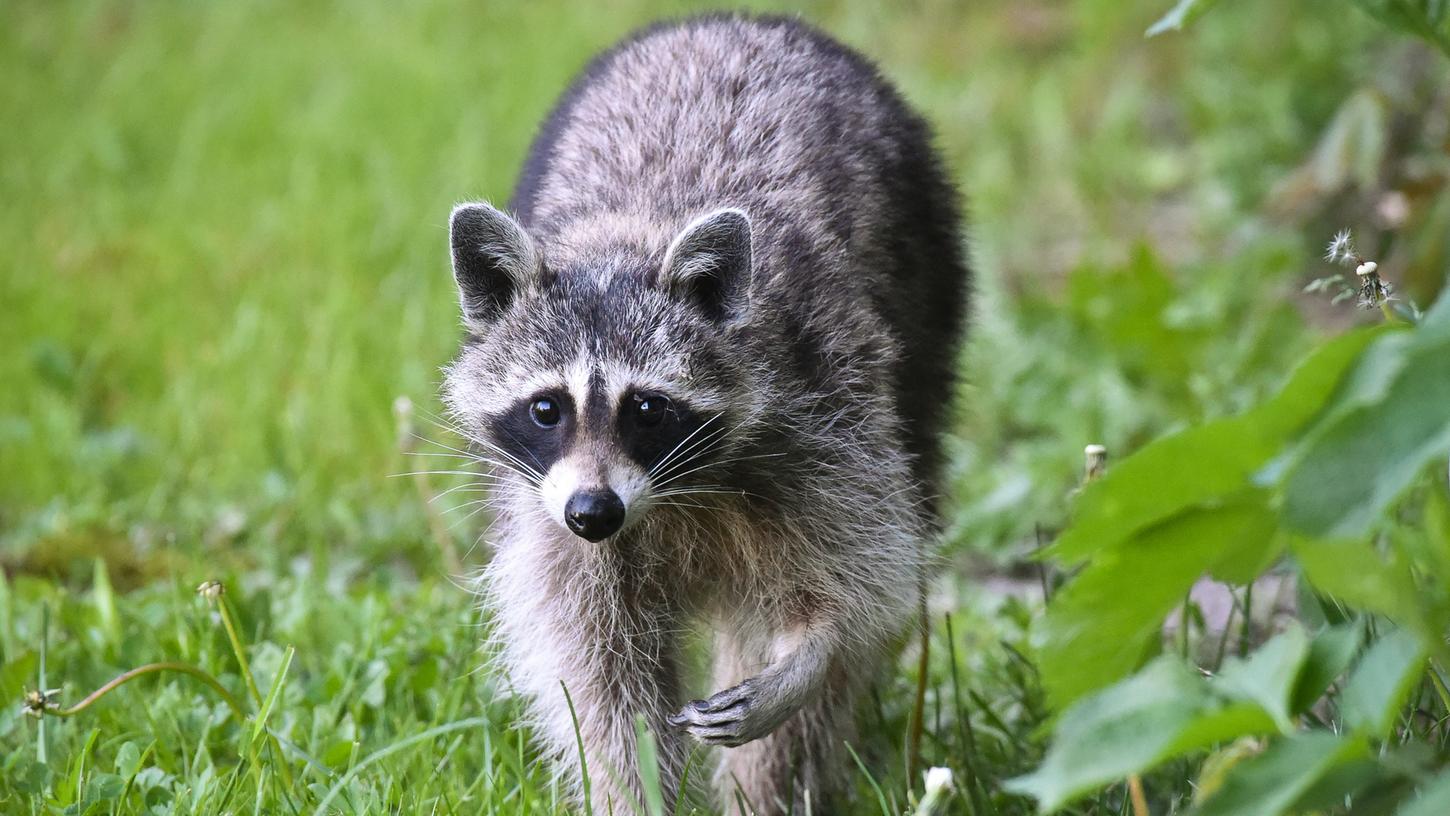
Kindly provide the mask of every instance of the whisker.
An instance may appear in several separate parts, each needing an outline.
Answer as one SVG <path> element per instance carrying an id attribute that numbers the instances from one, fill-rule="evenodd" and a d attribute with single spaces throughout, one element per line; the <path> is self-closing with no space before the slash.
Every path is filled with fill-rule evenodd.
<path id="1" fill-rule="evenodd" d="M 647 477 L 652 478 L 658 474 L 678 451 L 696 435 L 713 422 L 724 416 L 724 412 L 720 412 L 704 422 L 687 436 L 648 470 Z"/>
<path id="2" fill-rule="evenodd" d="M 770 454 L 751 455 L 727 458 L 722 460 L 704 463 L 684 472 L 676 473 L 657 483 L 655 487 L 663 487 L 692 474 L 711 467 L 717 467 L 744 461 L 785 456 L 785 453 L 768 453 Z M 700 458 L 695 456 L 691 461 Z"/>
<path id="3" fill-rule="evenodd" d="M 722 427 L 714 430 L 693 444 L 690 450 L 682 454 L 668 467 L 655 474 L 654 478 L 658 480 L 668 480 L 672 472 L 688 465 L 710 451 L 726 437 L 731 429 Z"/>
<path id="4" fill-rule="evenodd" d="M 698 471 L 699 467 L 681 474 L 680 470 L 707 455 L 731 433 L 737 430 L 744 425 L 744 420 L 729 429 L 718 429 L 710 435 L 709 439 L 691 453 L 655 477 L 656 487 L 672 482 L 685 475 Z M 786 455 L 782 453 L 761 454 L 759 458 Z M 743 461 L 753 457 L 737 457 L 734 461 Z"/>
<path id="5" fill-rule="evenodd" d="M 487 491 L 492 493 L 492 487 L 481 483 L 464 483 L 442 491 L 428 500 L 430 504 L 446 496 L 459 491 L 466 492 Z"/>
<path id="6" fill-rule="evenodd" d="M 518 467 L 514 468 L 529 477 L 540 486 L 545 475 L 529 465 L 510 452 L 489 441 L 473 435 L 463 429 L 443 420 L 425 411 L 421 413 L 425 420 L 438 427 L 451 432 L 478 446 L 503 457 Z M 435 442 L 441 446 L 459 453 L 466 453 L 457 449 Z"/>
<path id="7" fill-rule="evenodd" d="M 715 488 L 698 488 L 693 487 L 668 490 L 653 494 L 655 498 L 695 494 L 741 495 L 756 495 L 743 490 L 723 487 Z"/>
<path id="8" fill-rule="evenodd" d="M 388 478 L 394 478 L 427 475 L 450 476 L 469 476 L 477 478 L 498 478 L 493 476 L 475 471 L 463 470 L 424 470 L 399 473 L 388 474 Z"/>
<path id="9" fill-rule="evenodd" d="M 663 506 L 687 508 L 701 510 L 707 510 L 716 509 L 710 506 L 696 503 L 672 501 L 661 501 L 656 503 L 657 506 Z"/>

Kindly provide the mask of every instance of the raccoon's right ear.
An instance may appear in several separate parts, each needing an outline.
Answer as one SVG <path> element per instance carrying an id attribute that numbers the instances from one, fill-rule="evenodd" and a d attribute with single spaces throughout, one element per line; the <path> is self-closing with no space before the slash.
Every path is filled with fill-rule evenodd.
<path id="1" fill-rule="evenodd" d="M 540 262 L 534 243 L 520 225 L 506 214 L 485 202 L 458 205 L 452 212 L 450 220 L 450 238 L 452 265 L 464 315 L 469 324 L 486 324 L 499 316 L 518 293 L 537 277 Z"/>

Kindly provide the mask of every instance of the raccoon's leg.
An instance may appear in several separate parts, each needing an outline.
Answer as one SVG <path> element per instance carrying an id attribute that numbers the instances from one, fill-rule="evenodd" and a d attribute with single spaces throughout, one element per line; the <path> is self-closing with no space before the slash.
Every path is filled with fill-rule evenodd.
<path id="1" fill-rule="evenodd" d="M 742 638 L 726 632 L 717 639 L 715 683 L 731 687 L 711 698 L 690 705 L 671 722 L 685 723 L 686 730 L 705 741 L 728 746 L 716 775 L 715 786 L 724 811 L 733 815 L 803 813 L 808 799 L 813 813 L 835 812 L 823 797 L 841 789 L 844 764 L 840 746 L 853 735 L 855 690 L 848 673 L 810 640 L 820 634 L 797 632 L 777 638 L 772 648 L 753 648 Z M 787 712 L 781 721 L 765 713 L 785 708 Z M 749 736 L 764 729 L 765 736 Z"/>
<path id="2" fill-rule="evenodd" d="M 579 778 L 578 743 L 582 742 L 589 780 L 591 801 L 595 814 L 618 814 L 643 813 L 644 800 L 637 749 L 636 715 L 642 715 L 657 744 L 661 787 L 665 803 L 674 804 L 688 746 L 683 738 L 665 723 L 666 716 L 679 699 L 677 668 L 672 655 L 668 660 L 643 659 L 629 651 L 642 645 L 636 640 L 632 643 L 598 644 L 586 654 L 560 655 L 563 667 L 578 660 L 577 669 L 563 668 L 561 680 L 570 697 L 565 701 L 561 691 L 546 716 L 565 721 L 571 738 L 563 754 L 566 764 Z M 574 738 L 570 702 L 578 719 L 578 736 Z M 534 648 L 548 648 L 543 644 L 535 644 Z"/>
<path id="3" fill-rule="evenodd" d="M 541 548 L 511 547 L 498 552 L 488 574 L 497 625 L 511 682 L 528 696 L 530 717 L 568 782 L 581 792 L 582 770 L 587 770 L 591 803 L 595 814 L 630 814 L 643 805 L 634 717 L 640 713 L 657 741 L 664 800 L 673 804 L 688 748 L 687 737 L 666 726 L 665 718 L 681 701 L 676 633 L 680 630 L 676 613 L 664 605 L 630 602 L 619 592 L 618 574 L 610 564 L 582 563 L 540 554 Z M 609 579 L 594 583 L 579 578 L 593 574 Z M 587 768 L 580 769 L 580 743 Z"/>

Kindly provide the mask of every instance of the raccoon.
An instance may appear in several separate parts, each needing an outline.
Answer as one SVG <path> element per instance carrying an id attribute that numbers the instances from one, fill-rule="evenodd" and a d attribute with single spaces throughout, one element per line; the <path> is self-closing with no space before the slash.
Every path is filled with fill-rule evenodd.
<path id="1" fill-rule="evenodd" d="M 534 141 L 507 213 L 485 203 L 463 204 L 450 216 L 451 257 L 468 335 L 442 386 L 449 413 L 485 465 L 493 503 L 492 558 L 480 580 L 510 683 L 527 697 L 531 725 L 561 771 L 577 783 L 586 770 L 594 813 L 631 812 L 642 806 L 635 717 L 654 734 L 665 801 L 674 802 L 694 744 L 724 746 L 715 780 L 722 807 L 737 812 L 825 812 L 844 789 L 856 702 L 912 626 L 936 521 L 932 501 L 969 286 L 956 196 L 923 122 L 865 58 L 796 19 L 719 14 L 663 24 L 638 33 L 592 61 L 562 98 Z M 713 633 L 713 695 L 686 703 L 681 644 L 693 626 Z"/>

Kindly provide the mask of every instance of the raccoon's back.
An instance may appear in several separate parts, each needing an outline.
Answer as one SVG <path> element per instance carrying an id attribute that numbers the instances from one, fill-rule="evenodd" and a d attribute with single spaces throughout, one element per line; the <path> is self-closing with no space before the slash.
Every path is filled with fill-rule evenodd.
<path id="1" fill-rule="evenodd" d="M 677 232 L 697 216 L 723 206 L 738 206 L 752 217 L 757 271 L 752 294 L 786 330 L 794 360 L 872 360 L 890 379 L 920 476 L 931 482 L 939 455 L 936 438 L 952 379 L 953 359 L 966 305 L 967 277 L 962 259 L 955 192 L 940 167 L 925 126 L 867 60 L 807 25 L 785 18 L 714 15 L 647 28 L 594 60 L 561 99 L 531 149 L 511 207 L 545 246 L 617 240 L 659 257 Z M 831 378 L 831 370 L 807 366 L 802 376 Z M 842 383 L 859 381 L 859 372 L 839 372 Z M 815 390 L 830 389 L 828 382 L 808 384 Z"/>
<path id="2" fill-rule="evenodd" d="M 869 210 L 883 170 L 895 161 L 903 108 L 868 63 L 818 32 L 791 19 L 714 15 L 646 28 L 592 61 L 567 92 L 535 141 L 512 205 L 525 225 L 548 233 L 572 220 L 606 211 L 664 220 L 660 230 L 670 232 L 704 210 L 730 204 L 757 204 L 754 219 L 787 207 L 798 216 L 821 221 L 841 238 L 849 238 L 853 220 Z M 866 200 L 845 201 L 846 194 L 866 195 Z"/>

